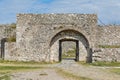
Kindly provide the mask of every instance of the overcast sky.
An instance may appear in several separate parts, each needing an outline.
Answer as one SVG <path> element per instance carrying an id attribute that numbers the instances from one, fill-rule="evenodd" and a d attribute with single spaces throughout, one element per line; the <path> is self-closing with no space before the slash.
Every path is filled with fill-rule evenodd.
<path id="1" fill-rule="evenodd" d="M 98 15 L 99 20 L 100 20 L 105 24 L 120 24 L 120 0 L 0 0 L 0 24 L 6 24 L 16 22 L 16 14 L 19 13 L 35 13 L 39 14 L 48 13 L 81 13 L 79 14 L 83 13 L 86 14 L 90 13 L 90 14 L 94 13 Z"/>

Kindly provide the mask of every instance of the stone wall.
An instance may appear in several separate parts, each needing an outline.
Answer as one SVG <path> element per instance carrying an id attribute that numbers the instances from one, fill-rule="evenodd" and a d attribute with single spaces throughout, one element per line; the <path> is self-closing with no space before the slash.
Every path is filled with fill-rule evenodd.
<path id="1" fill-rule="evenodd" d="M 17 53 L 16 44 L 15 42 L 6 42 L 5 45 L 5 53 L 4 60 L 11 60 L 12 61 L 17 60 L 17 57 L 15 56 L 20 56 L 15 53 Z"/>
<path id="2" fill-rule="evenodd" d="M 10 40 L 16 37 L 16 31 L 15 26 L 11 25 L 0 25 L 0 58 L 1 56 L 1 40 L 4 38 L 9 38 L 8 42 L 12 42 Z M 7 49 L 9 48 L 5 49 L 5 50 L 9 50 Z M 12 46 L 11 45 L 11 47 L 12 47 Z M 6 54 L 6 53 L 5 52 L 5 54 Z"/>
<path id="3" fill-rule="evenodd" d="M 0 25 L 0 40 L 3 38 L 8 38 L 14 36 L 15 38 L 16 34 L 16 28 L 14 27 L 11 26 L 13 25 Z"/>
<path id="4" fill-rule="evenodd" d="M 107 25 L 105 26 L 98 26 L 97 29 L 97 34 L 96 38 L 97 40 L 96 45 L 97 43 L 96 48 L 98 49 L 93 49 L 93 53 L 94 51 L 93 56 L 94 59 L 92 60 L 101 61 L 120 61 L 120 26 L 111 25 Z"/>
<path id="5" fill-rule="evenodd" d="M 120 45 L 120 26 L 111 26 L 107 25 L 109 26 L 103 26 L 99 27 L 98 25 L 97 34 L 97 44 L 100 45 Z"/>
<path id="6" fill-rule="evenodd" d="M 1 55 L 1 41 L 3 38 L 7 38 L 6 37 L 5 29 L 9 26 L 5 25 L 0 25 L 0 57 Z"/>
<path id="7" fill-rule="evenodd" d="M 94 52 L 93 55 L 93 61 L 105 61 L 114 62 L 119 61 L 120 63 L 120 48 L 99 48 L 99 52 Z"/>
<path id="8" fill-rule="evenodd" d="M 95 41 L 96 34 L 95 36 L 96 31 L 95 31 L 97 24 L 97 16 L 94 14 L 18 14 L 17 17 L 17 44 L 18 54 L 21 56 L 17 58 L 20 60 L 29 61 L 29 60 L 42 61 L 58 61 L 58 49 L 55 50 L 55 48 L 59 47 L 58 44 L 59 44 L 58 40 L 62 39 L 60 38 L 64 38 L 69 39 L 67 38 L 74 39 L 78 39 L 76 38 L 69 34 L 69 35 L 67 35 L 68 33 L 66 31 L 70 31 L 74 33 L 74 32 L 76 33 L 77 32 L 89 42 L 89 46 L 84 46 L 86 47 L 91 48 L 95 46 Z M 53 38 L 55 39 L 55 36 L 58 34 L 63 34 L 65 35 L 57 37 L 56 38 L 59 38 L 54 42 L 57 42 L 51 50 L 51 45 L 50 45 Z M 53 54 L 52 55 L 51 51 L 57 51 L 57 53 Z M 65 34 L 64 34 L 64 30 L 65 32 Z M 65 36 L 66 34 L 67 36 Z M 82 42 L 84 42 L 83 40 Z M 63 30 L 63 33 L 62 32 Z"/>
<path id="9" fill-rule="evenodd" d="M 5 29 L 8 27 L 5 25 L 0 25 L 0 41 L 1 39 L 6 37 L 5 33 Z"/>
<path id="10" fill-rule="evenodd" d="M 1 24 L 0 27 L 0 42 L 3 37 L 4 39 L 4 30 L 5 26 L 4 28 Z M 0 57 L 1 55 L 1 41 L 0 43 Z"/>

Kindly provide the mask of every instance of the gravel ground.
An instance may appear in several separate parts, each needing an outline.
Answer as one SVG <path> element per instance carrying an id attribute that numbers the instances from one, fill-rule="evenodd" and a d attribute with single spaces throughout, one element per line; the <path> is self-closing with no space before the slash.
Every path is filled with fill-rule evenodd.
<path id="1" fill-rule="evenodd" d="M 37 70 L 32 71 L 20 72 L 12 73 L 11 76 L 11 80 L 70 80 L 66 78 L 57 73 L 55 69 L 53 68 L 59 68 L 74 74 L 78 76 L 80 76 L 90 78 L 93 80 L 120 80 L 120 75 L 119 75 L 112 73 L 108 72 L 105 67 L 99 68 L 101 67 L 87 66 L 81 65 L 76 63 L 75 61 L 68 60 L 64 60 L 60 63 L 56 64 L 50 64 L 46 66 L 51 68 L 39 70 L 35 71 Z"/>
<path id="2" fill-rule="evenodd" d="M 41 70 L 35 71 L 34 69 L 34 71 L 20 72 L 15 73 L 11 74 L 11 80 L 68 80 L 56 73 L 57 72 L 53 69 L 43 69 Z"/>
<path id="3" fill-rule="evenodd" d="M 120 80 L 120 75 L 119 75 L 112 73 L 111 73 L 106 70 L 108 67 L 107 68 L 103 67 L 99 68 L 101 67 L 89 66 L 84 66 L 80 64 L 78 64 L 73 61 L 64 61 L 66 60 L 62 61 L 62 63 L 56 65 L 56 67 L 58 67 L 70 72 L 71 73 L 75 74 L 76 75 L 90 78 L 94 80 Z"/>

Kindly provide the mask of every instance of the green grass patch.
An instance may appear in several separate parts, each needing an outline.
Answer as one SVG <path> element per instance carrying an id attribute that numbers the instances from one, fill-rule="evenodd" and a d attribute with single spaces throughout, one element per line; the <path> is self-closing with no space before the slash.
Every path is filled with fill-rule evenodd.
<path id="1" fill-rule="evenodd" d="M 12 61 L 4 60 L 0 60 L 0 63 L 7 64 L 13 64 L 26 65 L 36 65 L 49 64 L 54 64 L 58 62 L 43 62 L 45 61 L 41 62 L 31 61 Z"/>
<path id="2" fill-rule="evenodd" d="M 9 74 L 13 72 L 22 71 L 29 70 L 42 69 L 45 67 L 35 67 L 25 66 L 21 66 L 15 65 L 17 66 L 0 66 L 0 80 L 11 80 Z"/>
<path id="3" fill-rule="evenodd" d="M 78 76 L 74 74 L 64 71 L 65 70 L 59 69 L 57 67 L 57 72 L 61 75 L 68 79 L 73 80 L 92 80 L 92 79 L 84 77 Z"/>
<path id="4" fill-rule="evenodd" d="M 85 61 L 80 61 L 76 63 L 86 66 L 90 66 L 90 63 L 86 63 Z"/>
<path id="5" fill-rule="evenodd" d="M 98 45 L 99 48 L 120 48 L 120 45 Z"/>
<path id="6" fill-rule="evenodd" d="M 1 80 L 11 80 L 9 75 L 3 75 L 5 76 L 1 76 L 0 79 Z"/>
<path id="7" fill-rule="evenodd" d="M 88 65 L 97 66 L 102 66 L 113 67 L 117 67 L 115 66 L 120 67 L 120 62 L 95 62 L 91 63 L 81 62 L 77 62 L 80 64 L 90 66 Z"/>
<path id="8" fill-rule="evenodd" d="M 0 66 L 0 71 L 8 70 L 6 71 L 13 70 L 18 70 L 31 69 L 38 69 L 43 67 L 35 67 L 23 66 Z"/>
<path id="9" fill-rule="evenodd" d="M 40 69 L 38 70 L 42 69 L 47 68 L 49 67 L 43 65 L 50 64 L 52 63 L 40 62 L 31 61 L 27 62 L 19 61 L 14 61 L 0 60 L 0 80 L 10 80 L 9 74 L 14 73 L 12 72 L 17 72 L 21 71 L 19 72 L 24 71 L 35 70 Z"/>
<path id="10" fill-rule="evenodd" d="M 7 60 L 3 61 L 5 60 L 0 60 L 0 74 L 4 73 L 5 72 L 19 71 L 30 70 L 35 69 L 39 69 L 48 68 L 47 65 L 50 64 L 55 64 L 53 63 L 39 62 L 30 61 L 28 62 L 14 61 L 5 61 Z"/>
<path id="11" fill-rule="evenodd" d="M 0 75 L 3 75 L 9 73 L 16 72 L 29 70 L 27 71 L 32 70 L 42 69 L 46 67 L 36 67 L 24 66 L 0 66 Z"/>
<path id="12" fill-rule="evenodd" d="M 41 66 L 41 64 L 36 62 L 32 63 L 34 62 L 24 62 L 12 61 L 8 61 L 0 60 L 0 74 L 8 72 L 17 71 L 28 70 L 37 69 L 41 69 L 46 67 Z"/>
<path id="13" fill-rule="evenodd" d="M 120 68 L 113 68 L 108 70 L 110 70 L 110 71 L 119 75 L 120 75 Z"/>
<path id="14" fill-rule="evenodd" d="M 120 66 L 120 62 L 92 62 L 94 63 L 90 63 L 90 65 L 97 66 Z"/>

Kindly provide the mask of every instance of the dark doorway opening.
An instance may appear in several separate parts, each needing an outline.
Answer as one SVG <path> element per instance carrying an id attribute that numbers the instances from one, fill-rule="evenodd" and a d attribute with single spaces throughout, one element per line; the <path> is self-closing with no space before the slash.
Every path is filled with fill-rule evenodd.
<path id="1" fill-rule="evenodd" d="M 3 38 L 1 41 L 1 51 L 0 58 L 4 60 L 5 54 L 5 41 L 6 43 L 8 38 Z"/>
<path id="2" fill-rule="evenodd" d="M 63 40 L 59 40 L 59 61 L 62 61 L 62 59 L 72 60 L 79 61 L 79 41 L 78 40 L 66 39 L 61 39 Z M 68 57 L 64 55 L 62 50 L 63 50 L 62 42 L 63 43 L 64 42 L 75 42 L 75 51 L 71 54 L 72 53 L 68 53 L 72 55 L 72 57 Z M 68 43 L 68 45 L 69 45 L 69 44 Z"/>

